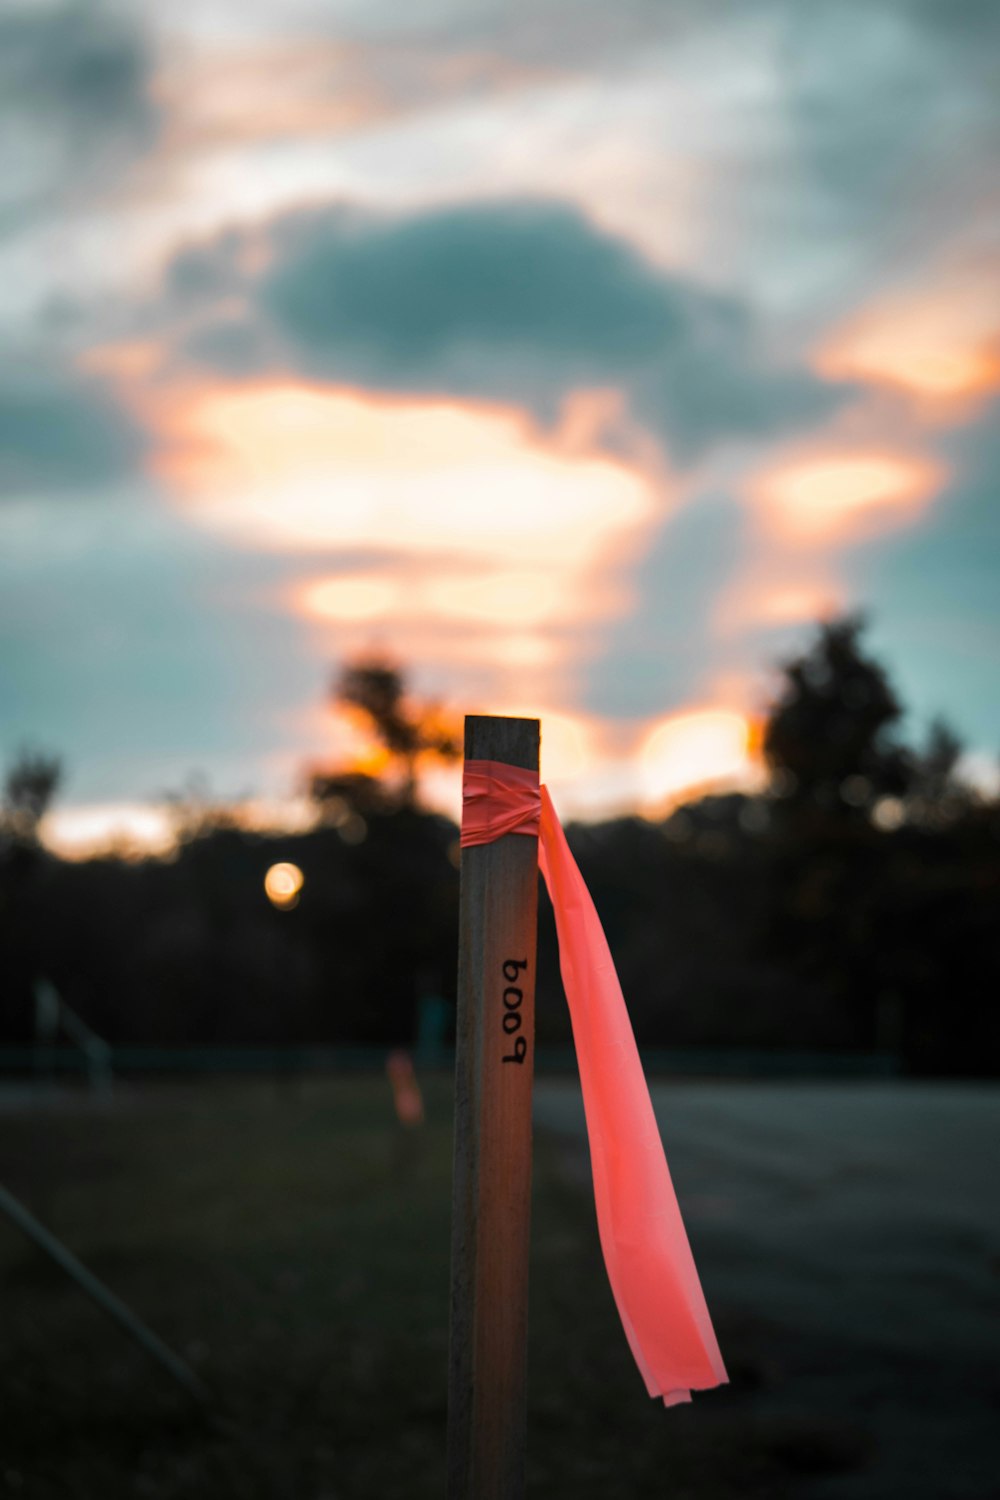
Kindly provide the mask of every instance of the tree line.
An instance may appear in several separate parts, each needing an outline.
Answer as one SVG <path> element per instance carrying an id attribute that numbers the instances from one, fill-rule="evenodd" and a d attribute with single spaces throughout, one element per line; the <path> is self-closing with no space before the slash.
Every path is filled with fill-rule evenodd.
<path id="1" fill-rule="evenodd" d="M 655 822 L 635 816 L 569 828 L 569 838 L 605 924 L 640 1044 L 665 1048 L 686 1046 L 886 1050 L 914 1074 L 1000 1073 L 1000 1031 L 995 1002 L 1000 976 L 1000 803 L 962 779 L 960 741 L 939 721 L 919 747 L 901 738 L 902 706 L 884 668 L 866 650 L 863 620 L 852 616 L 820 625 L 806 650 L 786 663 L 762 733 L 768 780 L 762 791 L 700 797 Z M 347 665 L 335 683 L 336 697 L 359 715 L 382 752 L 367 768 L 314 767 L 310 785 L 317 825 L 301 834 L 251 833 L 220 809 L 180 807 L 178 848 L 169 859 L 60 861 L 39 842 L 39 823 L 58 785 L 58 763 L 46 756 L 22 757 L 8 773 L 0 822 L 0 1046 L 26 1045 L 32 1034 L 33 985 L 44 974 L 92 1028 L 115 1045 L 394 1045 L 412 1043 L 427 996 L 453 1003 L 458 892 L 457 827 L 419 804 L 420 774 L 430 761 L 460 754 L 459 734 L 436 707 L 414 701 L 398 666 L 371 659 Z M 552 925 L 543 903 L 539 961 L 538 1041 L 556 1046 L 569 1041 Z M 279 910 L 262 893 L 265 872 L 282 860 L 299 866 L 306 880 L 298 904 Z"/>

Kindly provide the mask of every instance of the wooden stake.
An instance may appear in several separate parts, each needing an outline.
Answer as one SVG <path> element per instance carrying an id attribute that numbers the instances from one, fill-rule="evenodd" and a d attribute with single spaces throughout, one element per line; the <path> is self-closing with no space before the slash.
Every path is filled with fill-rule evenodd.
<path id="1" fill-rule="evenodd" d="M 456 1067 L 448 1430 L 448 1500 L 519 1500 L 524 1492 L 527 1309 L 538 860 L 536 838 L 515 833 L 489 844 L 462 851 Z M 539 721 L 472 716 L 465 720 L 465 759 L 494 760 L 534 771 L 539 765 Z"/>

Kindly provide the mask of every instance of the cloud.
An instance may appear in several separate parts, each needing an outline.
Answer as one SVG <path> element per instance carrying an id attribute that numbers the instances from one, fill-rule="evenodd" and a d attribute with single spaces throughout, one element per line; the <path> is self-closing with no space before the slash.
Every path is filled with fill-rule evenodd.
<path id="1" fill-rule="evenodd" d="M 790 44 L 789 62 L 809 62 L 809 71 L 801 70 L 797 81 L 808 86 L 817 105 L 821 104 L 820 83 L 833 90 L 839 76 L 842 98 L 856 91 L 859 101 L 867 83 L 895 81 L 905 89 L 901 97 L 868 96 L 866 119 L 881 119 L 880 139 L 888 139 L 922 114 L 930 131 L 941 103 L 920 95 L 919 86 L 926 78 L 937 84 L 965 85 L 968 96 L 949 122 L 959 129 L 988 112 L 997 128 L 996 108 L 988 109 L 988 92 L 998 77 L 997 48 L 1000 43 L 1000 12 L 991 0 L 887 0 L 875 7 L 862 0 L 819 0 L 806 16 L 794 0 L 781 0 L 785 36 Z M 848 79 L 838 65 L 850 54 L 858 65 Z M 853 128 L 856 123 L 845 115 L 842 123 Z"/>
<path id="2" fill-rule="evenodd" d="M 255 550 L 283 551 L 303 561 L 303 575 L 284 601 L 307 622 L 309 637 L 333 657 L 377 639 L 461 682 L 476 699 L 483 691 L 548 696 L 548 683 L 603 623 L 627 610 L 631 598 L 624 574 L 661 514 L 662 502 L 633 468 L 589 448 L 551 440 L 515 411 L 299 385 L 254 383 L 190 392 L 172 408 L 171 427 L 162 429 L 161 467 L 189 519 Z"/>
<path id="3" fill-rule="evenodd" d="M 821 548 L 872 533 L 873 529 L 910 523 L 940 488 L 943 476 L 938 468 L 912 455 L 887 451 L 819 452 L 775 462 L 749 486 L 769 537 L 792 547 Z"/>
<path id="4" fill-rule="evenodd" d="M 336 16 L 313 16 L 306 32 L 287 27 L 269 38 L 251 34 L 218 36 L 164 58 L 156 89 L 168 115 L 167 154 L 210 151 L 267 141 L 328 139 L 447 107 L 458 99 L 484 99 L 560 76 L 551 67 L 535 68 L 480 46 L 469 49 L 459 29 L 445 37 L 421 39 L 411 25 L 380 36 L 356 37 L 338 27 Z M 288 13 L 276 7 L 273 14 L 285 23 Z"/>
<path id="5" fill-rule="evenodd" d="M 260 301 L 304 353 L 326 367 L 315 372 L 334 375 L 343 350 L 374 383 L 420 383 L 462 356 L 464 348 L 510 350 L 517 356 L 548 362 L 559 378 L 576 374 L 584 379 L 655 357 L 664 345 L 684 337 L 690 318 L 722 312 L 708 296 L 693 310 L 622 243 L 593 231 L 576 211 L 558 204 L 513 201 L 499 204 L 463 205 L 392 220 L 337 209 L 286 221 L 277 229 L 278 263 L 263 279 Z"/>
<path id="6" fill-rule="evenodd" d="M 0 10 L 0 132 L 7 143 L 0 159 L 0 231 L 20 228 L 41 213 L 58 209 L 83 189 L 101 183 L 148 147 L 158 129 L 158 113 L 148 90 L 151 60 L 143 35 L 135 24 L 102 3 L 63 0 L 56 4 L 20 3 Z"/>
<path id="7" fill-rule="evenodd" d="M 903 699 L 921 716 L 943 711 L 976 747 L 1000 745 L 1000 702 L 992 688 L 1000 655 L 1000 626 L 997 614 L 997 584 L 1000 555 L 1000 508 L 997 503 L 1000 469 L 1000 402 L 994 401 L 974 426 L 954 433 L 943 455 L 955 477 L 919 525 L 895 536 L 861 547 L 847 559 L 846 570 L 858 599 L 874 601 L 874 645 L 886 648 L 893 670 L 899 670 Z"/>
<path id="8" fill-rule="evenodd" d="M 712 616 L 715 600 L 737 571 L 747 545 L 747 516 L 743 507 L 725 495 L 705 494 L 681 508 L 663 527 L 647 549 L 634 580 L 636 608 L 604 630 L 600 647 L 589 656 L 581 680 L 582 700 L 587 710 L 605 718 L 646 719 L 703 696 L 706 684 L 732 656 L 731 646 L 720 648 Z"/>
<path id="9" fill-rule="evenodd" d="M 0 499 L 58 492 L 84 492 L 119 480 L 137 470 L 145 441 L 130 417 L 94 379 L 46 365 L 12 365 L 0 375 Z"/>
<path id="10" fill-rule="evenodd" d="M 139 486 L 98 493 L 88 505 L 61 506 L 58 515 L 34 500 L 10 501 L 0 511 L 3 540 L 0 550 L 0 764 L 25 740 L 47 746 L 66 759 L 69 800 L 110 800 L 151 796 L 181 785 L 199 767 L 209 770 L 214 790 L 233 796 L 262 783 L 271 754 L 287 757 L 270 786 L 288 788 L 290 769 L 307 750 L 322 750 L 322 737 L 306 737 L 295 719 L 304 703 L 323 704 L 330 663 L 304 650 L 298 621 L 268 600 L 290 586 L 297 569 L 289 558 L 240 553 L 192 528 Z"/>
<path id="11" fill-rule="evenodd" d="M 247 373 L 284 366 L 309 379 L 399 393 L 442 395 L 519 404 L 550 424 L 571 391 L 613 385 L 628 391 L 635 413 L 666 441 L 675 459 L 685 463 L 722 438 L 792 431 L 830 413 L 843 392 L 802 369 L 780 368 L 772 362 L 746 305 L 654 268 L 627 243 L 598 229 L 576 208 L 550 199 L 504 199 L 389 216 L 346 204 L 281 215 L 257 231 L 233 232 L 179 254 L 167 274 L 168 297 L 188 310 L 185 357 L 232 373 L 244 357 Z"/>
<path id="12" fill-rule="evenodd" d="M 1000 8 L 986 0 L 957 4 L 942 0 L 887 0 L 878 5 L 822 0 L 810 7 L 779 6 L 781 67 L 793 160 L 810 194 L 816 219 L 830 234 L 862 233 L 896 263 L 917 257 L 957 229 L 960 235 L 992 222 L 994 164 L 1000 145 L 1000 115 L 996 103 L 1000 79 Z"/>
<path id="13" fill-rule="evenodd" d="M 893 288 L 853 314 L 830 333 L 817 353 L 817 368 L 828 375 L 860 377 L 883 384 L 921 402 L 927 416 L 953 420 L 973 412 L 1000 387 L 1000 308 L 996 300 L 996 269 L 965 266 L 922 278 L 917 287 Z"/>

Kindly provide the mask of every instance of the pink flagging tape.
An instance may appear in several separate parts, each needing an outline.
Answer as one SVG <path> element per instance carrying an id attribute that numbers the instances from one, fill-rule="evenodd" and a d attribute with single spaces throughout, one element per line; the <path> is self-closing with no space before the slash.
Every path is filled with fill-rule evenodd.
<path id="1" fill-rule="evenodd" d="M 499 762 L 470 760 L 465 762 L 463 785 L 463 807 L 461 837 L 461 847 L 488 844 L 509 833 L 538 835 L 540 819 L 540 792 L 538 772 L 507 765 Z"/>
<path id="2" fill-rule="evenodd" d="M 728 1380 L 680 1213 L 622 992 L 601 923 L 545 787 L 539 787 L 537 774 L 493 762 L 469 762 L 466 771 L 462 845 L 488 842 L 509 832 L 539 832 L 539 862 L 554 907 L 563 982 L 570 1011 L 587 1123 L 599 1233 L 608 1276 L 628 1342 L 650 1395 L 671 1405 L 690 1400 L 691 1391 L 714 1388 Z"/>
<path id="3" fill-rule="evenodd" d="M 690 1399 L 690 1393 L 728 1382 L 677 1201 L 618 978 L 600 921 L 546 790 L 543 786 L 539 859 L 555 912 L 562 976 L 570 1011 L 585 1108 L 599 1230 L 608 1275 L 628 1341 L 651 1396 L 660 1396 L 667 1406 Z"/>

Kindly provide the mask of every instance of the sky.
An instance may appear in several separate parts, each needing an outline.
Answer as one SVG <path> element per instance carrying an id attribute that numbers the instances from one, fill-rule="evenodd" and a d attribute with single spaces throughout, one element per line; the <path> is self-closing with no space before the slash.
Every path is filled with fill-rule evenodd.
<path id="1" fill-rule="evenodd" d="M 942 713 L 982 767 L 999 751 L 1000 441 L 1000 5 L 982 0 L 472 0 L 178 0 L 170 5 L 0 1 L 0 760 L 32 744 L 62 757 L 65 826 L 175 793 L 200 774 L 218 797 L 289 797 L 309 765 L 353 754 L 352 731 L 329 710 L 338 665 L 367 650 L 395 656 L 417 694 L 460 712 L 528 713 L 543 718 L 543 773 L 574 813 L 657 807 L 689 785 L 753 778 L 755 732 L 783 660 L 803 646 L 819 618 L 861 607 L 919 739 Z M 430 780 L 430 794 L 453 799 L 454 781 Z"/>

